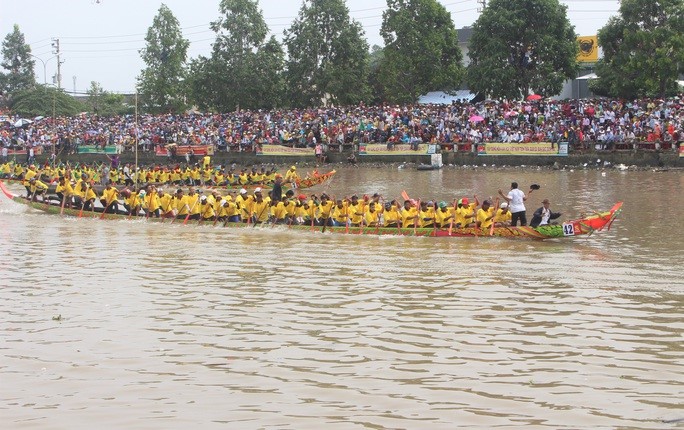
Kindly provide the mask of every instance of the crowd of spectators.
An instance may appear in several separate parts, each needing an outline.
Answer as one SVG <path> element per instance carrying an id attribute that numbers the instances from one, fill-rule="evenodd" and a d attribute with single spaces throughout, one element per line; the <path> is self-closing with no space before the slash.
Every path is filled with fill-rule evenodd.
<path id="1" fill-rule="evenodd" d="M 137 119 L 133 116 L 103 117 L 87 114 L 71 117 L 45 118 L 17 127 L 18 118 L 9 117 L 0 128 L 1 145 L 12 148 L 23 148 L 40 145 L 54 147 L 59 151 L 74 152 L 78 146 L 114 146 L 118 153 L 133 150 L 137 138 L 140 151 L 152 151 L 157 147 L 170 145 L 211 145 L 218 151 L 254 151 L 261 145 L 276 144 L 312 148 L 322 144 L 329 150 L 365 143 L 387 144 L 389 148 L 397 144 L 436 143 L 447 149 L 470 150 L 474 144 L 485 142 L 551 142 L 568 141 L 572 150 L 591 148 L 608 149 L 634 148 L 644 143 L 659 148 L 676 148 L 683 139 L 684 115 L 684 99 L 675 97 L 667 99 L 644 99 L 628 101 L 604 99 L 518 101 L 488 100 L 479 103 L 457 102 L 447 105 L 381 105 L 262 111 L 240 111 L 222 114 L 186 114 L 140 115 Z"/>

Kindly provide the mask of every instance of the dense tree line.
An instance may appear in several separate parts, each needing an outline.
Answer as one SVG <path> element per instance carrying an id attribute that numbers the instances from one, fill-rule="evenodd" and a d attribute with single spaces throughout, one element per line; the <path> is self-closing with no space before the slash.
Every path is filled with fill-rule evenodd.
<path id="1" fill-rule="evenodd" d="M 490 98 L 520 99 L 533 92 L 547 97 L 559 93 L 565 80 L 577 76 L 577 35 L 567 16 L 567 8 L 557 0 L 491 0 L 473 26 L 469 46 L 470 65 L 465 68 L 453 17 L 437 0 L 387 0 L 380 32 L 385 45 L 369 47 L 362 25 L 351 17 L 344 0 L 303 0 L 297 16 L 284 32 L 281 44 L 269 30 L 257 0 L 219 0 L 219 17 L 209 25 L 216 35 L 210 56 L 187 57 L 189 41 L 183 37 L 181 25 L 167 6 L 162 4 L 146 34 L 145 47 L 139 52 L 146 66 L 138 76 L 137 87 L 144 112 L 180 112 L 192 106 L 211 111 L 309 107 L 327 104 L 350 105 L 361 103 L 411 103 L 428 91 L 452 91 L 465 86 Z M 598 79 L 591 86 L 598 94 L 615 97 L 668 96 L 679 90 L 676 83 L 684 60 L 684 3 L 680 0 L 622 0 L 619 12 L 598 33 L 604 56 L 597 65 Z M 55 102 L 64 95 L 55 89 L 51 105 L 44 100 L 47 89 L 36 84 L 31 50 L 17 26 L 3 40 L 0 79 L 1 103 L 40 115 L 61 106 L 65 113 L 81 108 L 104 115 L 120 114 L 129 109 L 121 98 L 103 90 L 96 81 L 91 84 L 85 106 Z"/>

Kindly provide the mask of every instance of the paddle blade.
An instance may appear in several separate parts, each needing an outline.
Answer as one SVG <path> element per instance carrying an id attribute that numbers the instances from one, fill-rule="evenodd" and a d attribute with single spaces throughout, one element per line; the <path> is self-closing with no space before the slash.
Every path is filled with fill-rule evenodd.
<path id="1" fill-rule="evenodd" d="M 402 190 L 401 195 L 404 200 L 410 200 L 410 199 L 406 191 L 404 190 Z"/>
<path id="2" fill-rule="evenodd" d="M 530 184 L 530 189 L 533 190 L 538 190 L 542 187 L 540 185 L 536 184 L 532 184 L 531 186 Z"/>

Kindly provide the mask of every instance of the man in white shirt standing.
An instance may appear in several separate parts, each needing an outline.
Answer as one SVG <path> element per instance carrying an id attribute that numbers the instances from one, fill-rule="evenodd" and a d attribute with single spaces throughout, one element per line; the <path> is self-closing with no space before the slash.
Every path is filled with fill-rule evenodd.
<path id="1" fill-rule="evenodd" d="M 527 199 L 525 193 L 520 190 L 517 182 L 511 182 L 511 189 L 507 195 L 504 195 L 501 189 L 498 190 L 499 195 L 509 204 L 509 210 L 511 213 L 511 225 L 516 226 L 519 219 L 521 226 L 527 226 L 526 211 L 524 203 Z M 531 193 L 532 189 L 528 192 Z"/>

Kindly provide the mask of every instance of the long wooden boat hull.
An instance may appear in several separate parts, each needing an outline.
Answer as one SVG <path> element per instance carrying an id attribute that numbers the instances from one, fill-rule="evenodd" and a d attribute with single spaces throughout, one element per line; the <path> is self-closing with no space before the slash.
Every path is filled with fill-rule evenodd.
<path id="1" fill-rule="evenodd" d="M 415 236 L 434 237 L 498 237 L 531 239 L 540 240 L 588 235 L 609 228 L 620 212 L 624 203 L 618 202 L 608 211 L 598 213 L 579 219 L 566 222 L 562 224 L 534 227 L 496 227 L 492 229 L 468 228 L 439 229 L 429 228 L 349 227 L 328 227 L 305 225 L 282 225 L 274 227 L 299 231 L 322 232 L 336 234 Z M 40 202 L 31 202 L 24 197 L 14 195 L 6 190 L 0 180 L 0 187 L 7 196 L 16 202 L 50 214 L 59 214 L 63 211 L 63 216 L 74 217 L 82 216 L 87 217 L 93 217 L 92 213 L 83 214 L 79 209 L 63 208 L 59 206 Z M 201 225 L 209 225 L 224 226 L 228 228 L 272 228 L 272 224 L 261 224 L 255 225 L 243 223 L 215 223 L 211 221 L 203 221 Z M 113 214 L 97 212 L 95 217 L 107 220 L 125 220 L 130 218 L 126 215 Z M 168 222 L 168 218 L 160 218 L 150 217 L 144 219 L 148 222 Z M 188 224 L 201 224 L 196 221 L 192 221 Z"/>

